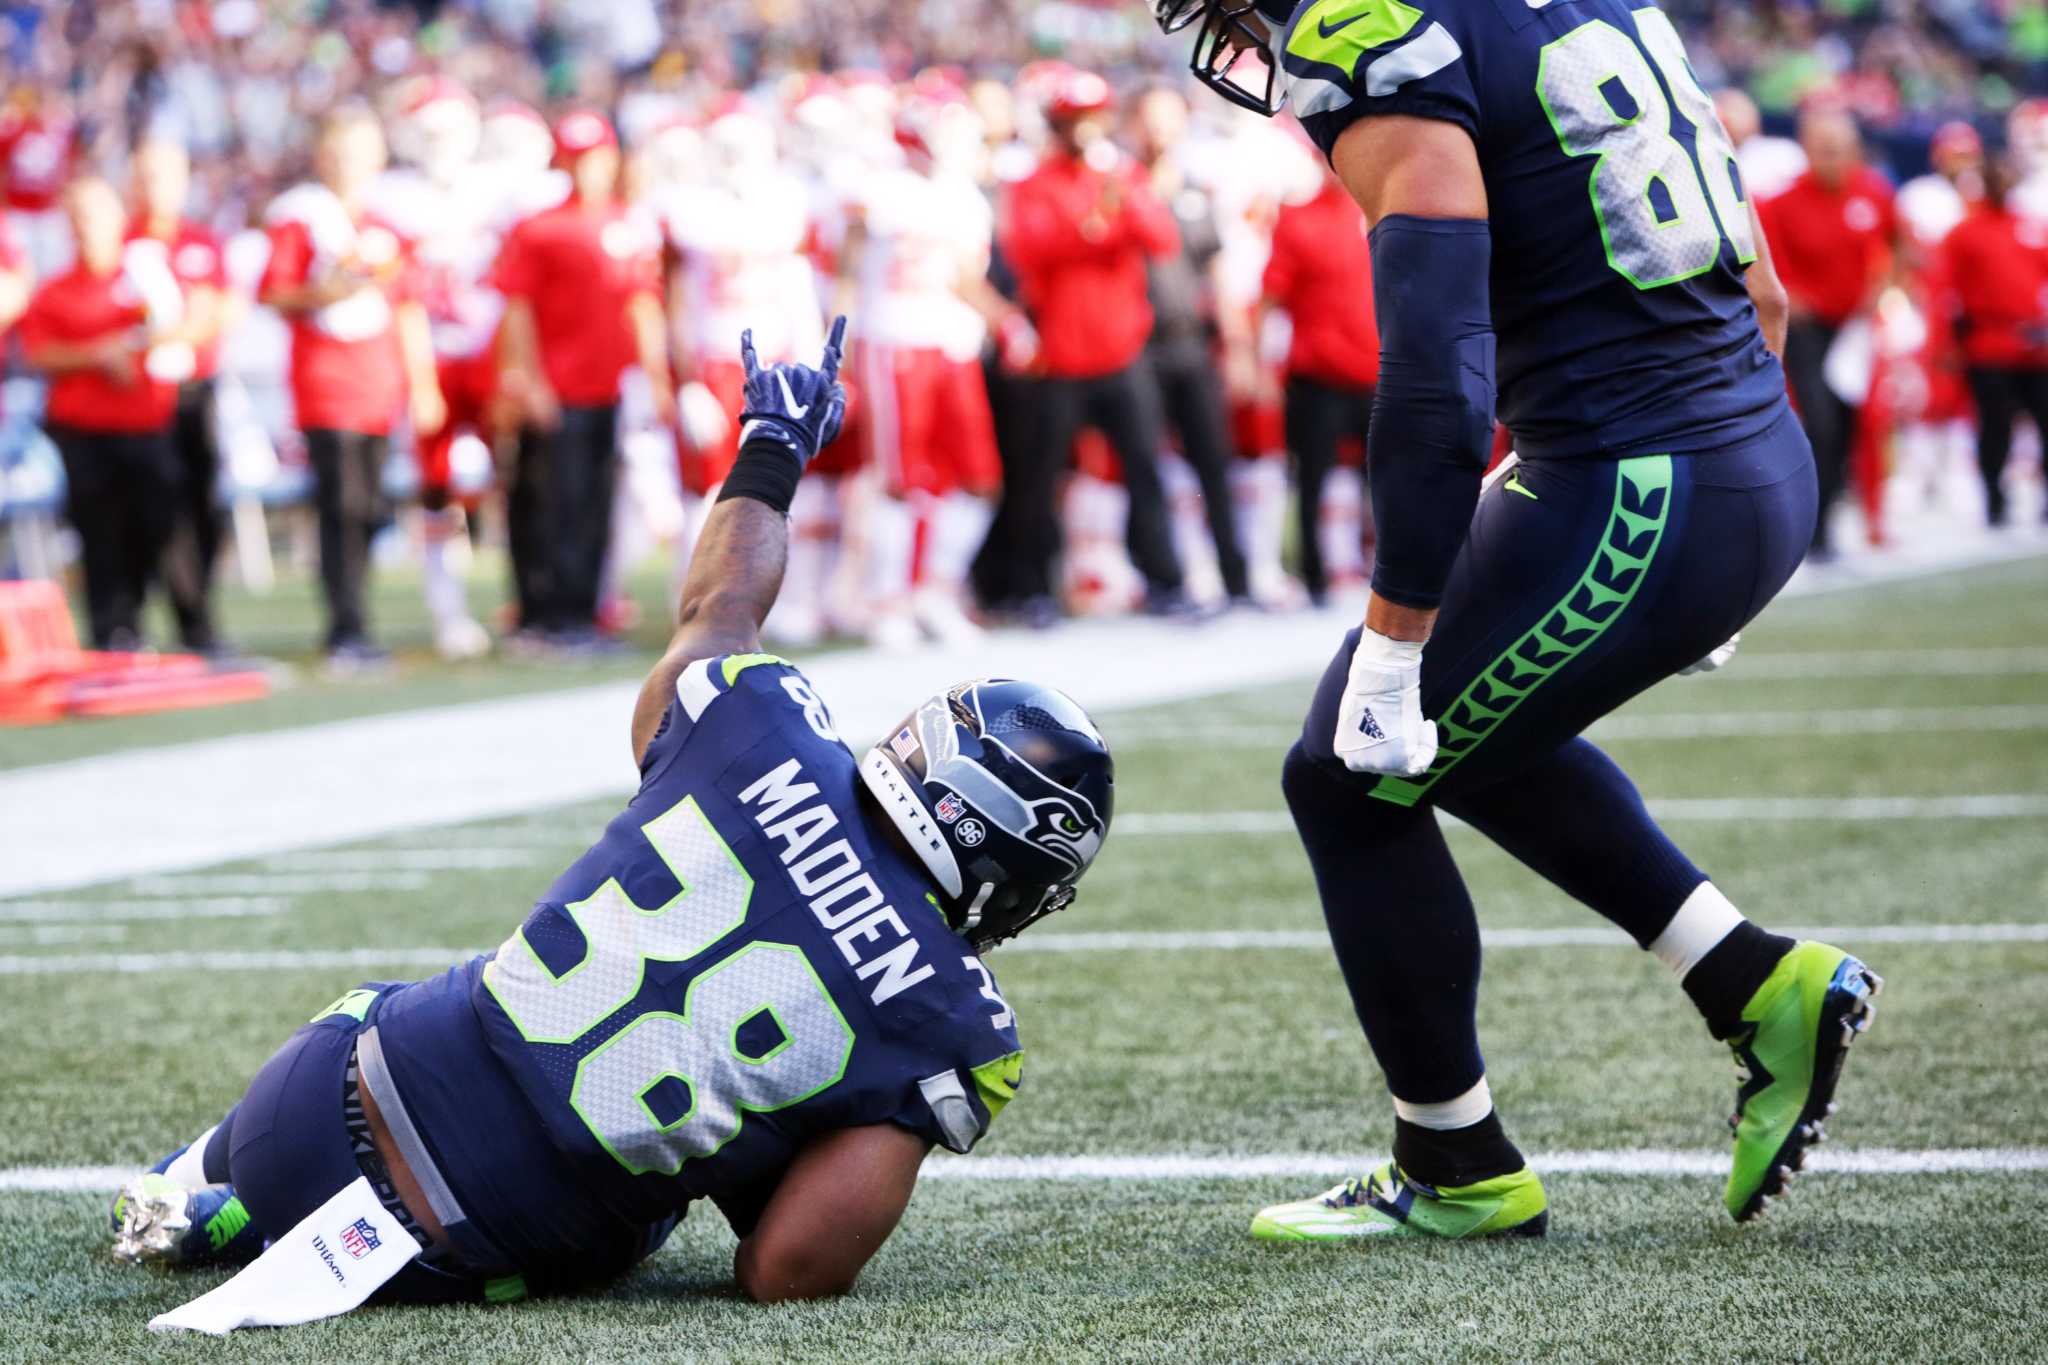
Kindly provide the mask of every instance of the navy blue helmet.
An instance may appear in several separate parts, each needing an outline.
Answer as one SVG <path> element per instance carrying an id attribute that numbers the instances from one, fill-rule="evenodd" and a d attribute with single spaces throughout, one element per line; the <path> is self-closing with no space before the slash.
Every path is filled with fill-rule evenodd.
<path id="1" fill-rule="evenodd" d="M 1077 881 L 1093 861 L 1108 833 L 1113 796 L 1113 761 L 1096 726 L 1079 705 L 1055 689 L 1015 680 L 985 679 L 959 684 L 924 703 L 862 760 L 861 771 L 865 784 L 936 880 L 947 919 L 978 951 L 1009 938 L 1036 920 L 1071 903 Z"/>

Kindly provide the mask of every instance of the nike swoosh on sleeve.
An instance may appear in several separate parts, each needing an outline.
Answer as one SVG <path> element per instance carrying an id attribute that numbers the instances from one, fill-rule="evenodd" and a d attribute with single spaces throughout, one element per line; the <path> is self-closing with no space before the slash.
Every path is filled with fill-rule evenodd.
<path id="1" fill-rule="evenodd" d="M 1319 20 L 1317 25 L 1319 34 L 1325 40 L 1329 39 L 1342 30 L 1366 17 L 1369 11 L 1363 10 L 1333 25 L 1326 20 Z"/>

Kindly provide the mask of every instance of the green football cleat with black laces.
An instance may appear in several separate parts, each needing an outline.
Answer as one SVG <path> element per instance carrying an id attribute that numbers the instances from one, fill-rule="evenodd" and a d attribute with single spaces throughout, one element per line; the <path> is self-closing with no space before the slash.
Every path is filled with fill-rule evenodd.
<path id="1" fill-rule="evenodd" d="M 1453 1239 L 1500 1235 L 1543 1236 L 1548 1224 L 1547 1201 L 1539 1179 L 1526 1165 L 1517 1172 L 1462 1187 L 1433 1187 L 1411 1179 L 1390 1162 L 1363 1178 L 1352 1178 L 1319 1196 L 1263 1209 L 1250 1224 L 1253 1238 L 1272 1241 L 1332 1241 L 1382 1235 L 1424 1235 Z"/>
<path id="2" fill-rule="evenodd" d="M 1735 1113 L 1729 1120 L 1734 1133 L 1733 1165 L 1725 1193 L 1726 1208 L 1737 1221 L 1748 1221 L 1766 1209 L 1773 1199 L 1789 1197 L 1792 1178 L 1803 1166 L 1807 1147 L 1824 1140 L 1823 1121 L 1838 1108 L 1833 1098 L 1849 1046 L 1871 1024 L 1882 979 L 1855 957 L 1825 944 L 1803 940 L 1790 950 L 1742 1009 L 1742 1029 L 1726 1041 L 1734 1052 L 1740 1082 Z"/>

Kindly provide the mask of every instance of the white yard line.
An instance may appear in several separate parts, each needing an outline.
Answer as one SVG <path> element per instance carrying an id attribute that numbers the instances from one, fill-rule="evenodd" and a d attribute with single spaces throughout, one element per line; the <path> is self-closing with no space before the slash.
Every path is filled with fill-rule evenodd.
<path id="1" fill-rule="evenodd" d="M 1920 820 L 2041 818 L 2048 815 L 2048 794 L 2021 793 L 1918 797 L 1666 798 L 1649 800 L 1648 807 L 1657 819 L 1674 822 L 1820 821 L 1853 823 Z M 1133 812 L 1115 819 L 1114 833 L 1126 836 L 1178 836 L 1223 834 L 1260 834 L 1292 832 L 1291 818 L 1281 809 L 1201 812 Z M 1457 827 L 1459 823 L 1446 815 L 1445 826 Z"/>
<path id="2" fill-rule="evenodd" d="M 1074 1181 L 1137 1182 L 1199 1180 L 1330 1179 L 1366 1170 L 1383 1158 L 1358 1153 L 1270 1152 L 1246 1155 L 1118 1154 L 935 1156 L 927 1160 L 921 1176 L 931 1180 Z M 2037 1172 L 2048 1170 L 2048 1147 L 1913 1149 L 1843 1147 L 1812 1149 L 1805 1164 L 1807 1174 L 1882 1176 Z M 1636 1177 L 1718 1177 L 1728 1170 L 1728 1154 L 1709 1150 L 1624 1148 L 1562 1151 L 1529 1156 L 1530 1164 L 1543 1174 Z M 0 1168 L 0 1192 L 108 1193 L 139 1173 L 132 1166 L 31 1166 Z"/>
<path id="3" fill-rule="evenodd" d="M 290 899 L 259 896 L 231 896 L 227 897 L 178 900 L 91 899 L 0 902 L 0 924 L 27 923 L 79 923 L 169 921 L 196 919 L 267 917 L 286 913 L 291 907 Z"/>
<path id="4" fill-rule="evenodd" d="M 0 947 L 43 947 L 119 943 L 127 937 L 127 926 L 117 924 L 62 923 L 53 924 L 0 923 Z"/>
<path id="5" fill-rule="evenodd" d="M 2048 729 L 2048 705 L 1986 705 L 1982 706 L 1780 711 L 1727 711 L 1617 715 L 1602 719 L 1586 732 L 1595 740 L 1691 740 L 1765 736 L 1842 737 L 1882 734 L 2003 732 Z M 1205 747 L 1284 748 L 1300 735 L 1300 725 L 1194 723 L 1183 727 L 1149 720 L 1128 725 L 1104 727 L 1112 744 L 1177 743 L 1198 742 Z"/>
<path id="6" fill-rule="evenodd" d="M 465 871 L 486 871 L 526 867 L 554 853 L 553 848 L 505 847 L 501 840 L 493 845 L 409 848 L 326 850 L 307 850 L 277 856 L 265 861 L 266 868 L 285 873 L 359 873 Z"/>
<path id="7" fill-rule="evenodd" d="M 365 893 L 418 890 L 428 885 L 431 878 L 423 871 L 396 870 L 380 873 L 312 873 L 180 874 L 143 878 L 127 883 L 127 890 L 137 895 L 179 897 L 210 896 L 296 896 L 312 894 Z"/>
<path id="8" fill-rule="evenodd" d="M 1702 681 L 1714 684 L 1751 678 L 1763 679 L 1924 676 L 1991 676 L 2048 672 L 2048 647 L 1931 647 L 1890 650 L 1739 652 L 1725 669 Z"/>
<path id="9" fill-rule="evenodd" d="M 397 946 L 340 949 L 196 950 L 0 956 L 0 976 L 155 973 L 193 971 L 440 969 L 484 950 L 472 947 Z M 1086 933 L 1033 932 L 995 950 L 995 961 L 1028 953 L 1222 951 L 1245 949 L 1285 949 L 1328 950 L 1328 937 L 1322 930 L 1110 931 Z M 1784 926 L 1784 934 L 1850 944 L 1948 944 L 2048 942 L 2048 923 Z M 1483 947 L 1498 950 L 1633 946 L 1624 934 L 1601 925 L 1549 929 L 1507 928 L 1482 931 Z"/>

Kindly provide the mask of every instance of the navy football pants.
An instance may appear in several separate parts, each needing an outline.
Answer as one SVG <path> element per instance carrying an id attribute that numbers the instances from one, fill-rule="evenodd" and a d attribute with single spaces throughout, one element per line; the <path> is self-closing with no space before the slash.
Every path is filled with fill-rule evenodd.
<path id="1" fill-rule="evenodd" d="M 1484 1074 L 1474 1023 L 1480 959 L 1477 919 L 1439 827 L 1434 807 L 1449 811 L 1647 946 L 1705 878 L 1651 820 L 1630 780 L 1580 732 L 1623 702 L 1706 655 L 1754 617 L 1788 580 L 1810 543 L 1818 502 L 1809 443 L 1788 410 L 1757 438 L 1708 454 L 1526 463 L 1483 495 L 1449 582 L 1422 668 L 1423 713 L 1438 722 L 1441 751 L 1427 774 L 1411 779 L 1350 773 L 1332 752 L 1336 718 L 1358 632 L 1351 631 L 1320 682 L 1300 739 L 1287 756 L 1282 786 L 1315 872 L 1324 911 L 1355 1008 L 1395 1096 L 1420 1104 L 1459 1096 Z"/>

